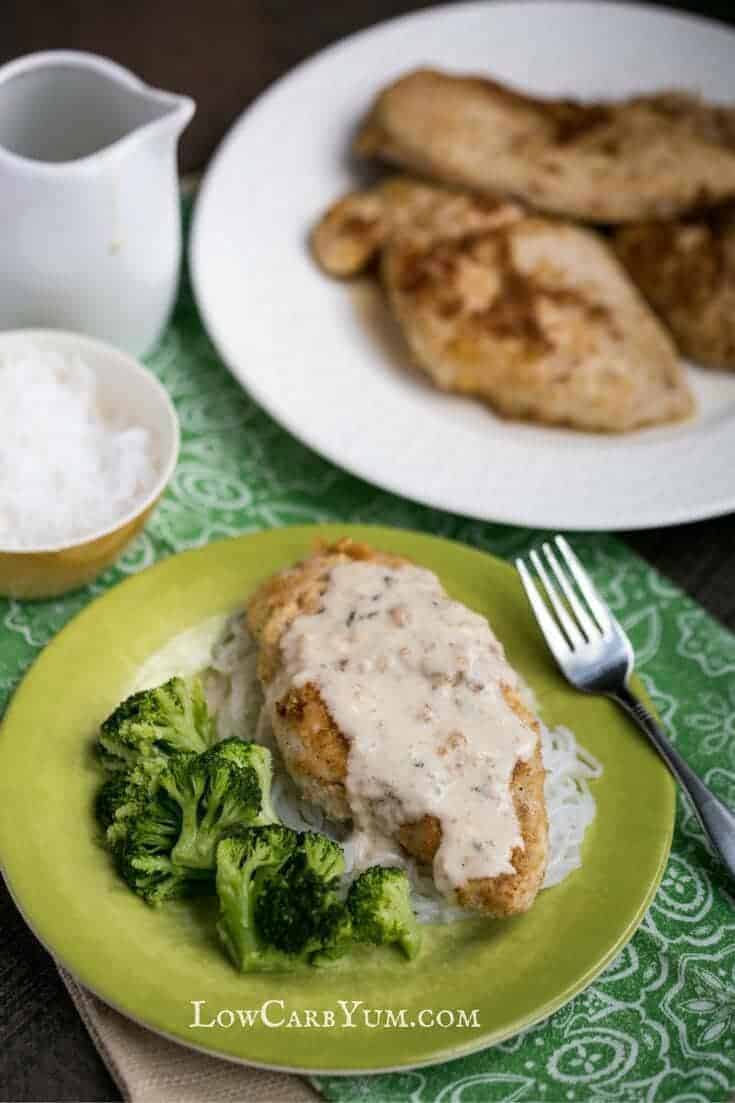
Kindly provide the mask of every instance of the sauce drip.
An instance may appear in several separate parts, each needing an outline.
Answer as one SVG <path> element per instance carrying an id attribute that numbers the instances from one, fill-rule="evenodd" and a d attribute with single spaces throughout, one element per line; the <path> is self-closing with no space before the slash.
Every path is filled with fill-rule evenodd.
<path id="1" fill-rule="evenodd" d="M 519 680 L 485 619 L 447 596 L 435 574 L 409 565 L 392 568 L 362 560 L 334 566 L 318 613 L 296 617 L 281 640 L 284 669 L 294 686 L 315 684 L 331 716 L 350 744 L 345 788 L 364 862 L 390 859 L 399 827 L 431 814 L 441 823 L 441 842 L 434 859 L 434 878 L 439 890 L 449 896 L 467 880 L 514 872 L 510 855 L 523 843 L 509 784 L 517 761 L 532 756 L 538 734 L 507 705 L 503 690 L 519 688 Z"/>

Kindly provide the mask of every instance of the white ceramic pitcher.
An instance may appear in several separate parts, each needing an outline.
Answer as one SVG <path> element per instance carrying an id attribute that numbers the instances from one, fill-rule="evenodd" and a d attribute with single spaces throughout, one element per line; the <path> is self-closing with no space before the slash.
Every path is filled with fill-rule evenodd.
<path id="1" fill-rule="evenodd" d="M 192 99 L 150 88 L 120 65 L 91 54 L 72 51 L 47 51 L 16 59 L 0 69 L 0 328 L 50 327 L 86 332 L 140 356 L 152 347 L 165 325 L 175 296 L 181 253 L 181 239 L 176 163 L 177 139 L 195 111 Z"/>

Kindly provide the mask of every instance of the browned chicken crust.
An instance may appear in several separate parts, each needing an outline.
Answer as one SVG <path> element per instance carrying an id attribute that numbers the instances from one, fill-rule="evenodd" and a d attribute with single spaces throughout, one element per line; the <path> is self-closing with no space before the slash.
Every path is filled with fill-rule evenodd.
<path id="1" fill-rule="evenodd" d="M 356 151 L 363 156 L 376 156 L 442 182 L 496 195 L 516 197 L 542 210 L 590 222 L 615 223 L 671 217 L 697 206 L 707 206 L 735 195 L 735 150 L 729 148 L 735 128 L 735 110 L 705 104 L 694 96 L 669 92 L 617 102 L 584 104 L 572 101 L 535 98 L 491 80 L 419 69 L 397 80 L 379 94 L 356 139 Z"/>
<path id="2" fill-rule="evenodd" d="M 620 259 L 648 301 L 671 331 L 682 355 L 707 366 L 735 370 L 735 209 L 730 207 L 676 221 L 640 223 L 619 229 L 615 237 L 615 248 Z"/>
<path id="3" fill-rule="evenodd" d="M 334 818 L 351 818 L 344 783 L 347 773 L 349 741 L 336 726 L 314 684 L 289 688 L 275 706 L 274 732 L 288 770 L 307 797 L 319 804 Z M 367 545 L 345 539 L 318 550 L 311 558 L 265 581 L 252 596 L 247 607 L 248 624 L 259 645 L 259 675 L 266 688 L 275 678 L 280 668 L 280 638 L 298 614 L 317 612 L 333 566 L 351 560 L 368 560 L 399 567 L 406 559 L 374 550 Z M 517 762 L 512 779 L 513 800 L 525 846 L 514 849 L 511 860 L 516 872 L 489 879 L 470 879 L 457 893 L 463 906 L 494 916 L 507 916 L 528 910 L 542 885 L 547 861 L 548 835 L 540 741 L 539 737 L 531 759 Z M 434 816 L 426 816 L 420 821 L 401 825 L 398 839 L 405 850 L 423 863 L 430 864 L 441 842 L 441 825 Z M 503 687 L 507 705 L 530 727 L 538 733 L 538 722 L 511 687 Z"/>

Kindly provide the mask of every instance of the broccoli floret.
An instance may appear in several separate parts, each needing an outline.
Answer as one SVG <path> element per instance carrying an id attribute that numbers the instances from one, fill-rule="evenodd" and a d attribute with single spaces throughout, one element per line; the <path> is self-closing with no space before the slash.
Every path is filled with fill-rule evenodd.
<path id="1" fill-rule="evenodd" d="M 313 874 L 306 872 L 296 878 L 282 870 L 283 876 L 267 880 L 256 897 L 254 915 L 257 931 L 267 944 L 290 955 L 304 955 L 319 949 L 320 941 L 315 936 L 315 918 L 323 909 L 324 883 Z"/>
<path id="2" fill-rule="evenodd" d="M 300 839 L 299 848 L 277 877 L 267 881 L 257 895 L 254 913 L 256 928 L 267 944 L 298 959 L 318 963 L 334 960 L 347 950 L 350 938 L 351 924 L 348 912 L 338 896 L 339 878 L 326 879 L 309 869 L 303 858 L 303 841 Z"/>
<path id="3" fill-rule="evenodd" d="M 338 908 L 333 908 L 324 916 L 321 927 L 321 944 L 319 950 L 311 956 L 310 961 L 312 965 L 321 966 L 330 964 L 344 955 L 349 949 L 353 940 L 352 921 L 348 908 L 343 904 Z"/>
<path id="4" fill-rule="evenodd" d="M 283 826 L 274 824 L 240 830 L 219 842 L 216 857 L 217 866 L 216 883 L 220 912 L 217 928 L 222 942 L 234 965 L 242 972 L 276 971 L 290 968 L 293 963 L 289 955 L 270 946 L 256 928 L 255 913 L 258 898 L 265 884 L 276 877 L 295 851 L 299 842 L 299 834 Z"/>
<path id="5" fill-rule="evenodd" d="M 330 880 L 341 877 L 345 869 L 344 855 L 341 847 L 327 836 L 313 832 L 307 832 L 301 835 L 300 844 L 300 852 L 305 867 L 319 877 L 325 880 Z"/>
<path id="6" fill-rule="evenodd" d="M 269 886 L 259 900 L 258 918 L 263 932 L 273 930 L 267 935 L 274 945 L 279 946 L 279 937 L 290 940 L 292 952 L 307 956 L 312 964 L 328 964 L 347 953 L 351 939 L 351 918 L 339 895 L 340 879 L 346 869 L 342 848 L 327 836 L 314 832 L 300 834 L 298 848 L 283 871 L 278 885 Z"/>
<path id="7" fill-rule="evenodd" d="M 129 825 L 124 842 L 118 853 L 118 869 L 130 888 L 148 902 L 155 905 L 174 897 L 189 895 L 201 889 L 201 881 L 190 871 L 177 867 L 171 858 L 171 852 L 181 830 L 181 816 L 178 807 L 163 794 L 159 793 L 150 798 L 141 812 L 129 818 Z"/>
<path id="8" fill-rule="evenodd" d="M 236 966 L 243 972 L 286 970 L 301 962 L 327 964 L 343 955 L 350 946 L 351 919 L 338 894 L 339 876 L 345 866 L 341 849 L 329 839 L 311 833 L 299 834 L 283 827 L 261 827 L 243 830 L 237 837 L 224 839 L 217 850 L 217 889 L 220 900 L 220 936 Z"/>
<path id="9" fill-rule="evenodd" d="M 97 795 L 95 808 L 97 819 L 104 832 L 107 843 L 113 851 L 124 841 L 131 818 L 143 811 L 147 802 L 148 794 L 145 787 L 134 782 L 128 773 L 121 773 L 108 780 L 99 791 Z"/>
<path id="10" fill-rule="evenodd" d="M 406 873 L 398 868 L 375 866 L 364 871 L 353 883 L 348 894 L 347 905 L 351 915 L 355 941 L 379 945 L 396 942 L 409 960 L 415 958 L 421 947 L 421 930 L 410 904 L 410 884 Z"/>
<path id="11" fill-rule="evenodd" d="M 140 805 L 131 789 L 128 774 L 120 773 L 107 780 L 100 789 L 97 794 L 95 802 L 95 815 L 100 826 L 106 834 L 115 821 L 119 813 L 125 815 L 129 814 L 128 810 L 134 811 Z"/>
<path id="12" fill-rule="evenodd" d="M 217 843 L 233 827 L 260 823 L 261 790 L 256 771 L 251 766 L 239 766 L 216 746 L 203 754 L 195 756 L 180 754 L 171 756 L 168 768 L 161 774 L 160 785 L 181 810 L 181 834 L 172 852 L 172 859 L 177 865 L 198 870 L 214 870 Z"/>
<path id="13" fill-rule="evenodd" d="M 271 789 L 273 773 L 272 758 L 270 751 L 265 747 L 253 742 L 248 742 L 235 738 L 229 738 L 217 744 L 213 750 L 241 766 L 250 767 L 255 770 L 261 790 L 261 811 L 257 822 L 262 824 L 279 822 L 271 801 Z"/>
<path id="14" fill-rule="evenodd" d="M 215 726 L 209 715 L 201 682 L 196 678 L 189 683 L 176 676 L 163 685 L 136 693 L 124 700 L 101 725 L 97 746 L 100 758 L 106 769 L 113 771 L 127 769 L 146 759 L 165 757 L 175 751 L 203 752 L 215 741 Z"/>
<path id="15" fill-rule="evenodd" d="M 161 768 L 158 760 L 150 760 L 130 770 L 116 773 L 103 784 L 96 797 L 95 808 L 96 817 L 105 835 L 107 844 L 114 852 L 123 844 L 132 818 L 143 811 L 158 785 L 158 778 Z"/>

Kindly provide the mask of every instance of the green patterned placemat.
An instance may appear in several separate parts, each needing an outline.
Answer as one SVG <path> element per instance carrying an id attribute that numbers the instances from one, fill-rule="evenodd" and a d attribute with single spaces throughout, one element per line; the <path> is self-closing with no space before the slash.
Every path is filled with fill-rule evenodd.
<path id="1" fill-rule="evenodd" d="M 329 1101 L 461 1103 L 580 1101 L 715 1103 L 735 1093 L 735 914 L 724 878 L 704 847 L 702 832 L 681 796 L 672 855 L 657 898 L 632 942 L 593 985 L 547 1021 L 490 1050 L 431 1069 L 377 1077 L 320 1078 L 313 1081 Z M 164 556 L 227 536 L 285 524 L 345 520 L 409 527 L 456 539 L 505 557 L 521 553 L 542 536 L 540 532 L 472 521 L 410 503 L 353 478 L 316 456 L 287 435 L 246 396 L 221 364 L 201 325 L 185 279 L 173 321 L 150 364 L 176 403 L 182 430 L 181 456 L 174 479 L 153 519 L 117 564 L 91 586 L 68 597 L 34 604 L 0 600 L 0 714 L 16 683 L 46 642 L 93 597 Z M 735 637 L 614 538 L 596 534 L 573 537 L 575 546 L 634 643 L 639 671 L 673 739 L 716 792 L 735 805 Z"/>

